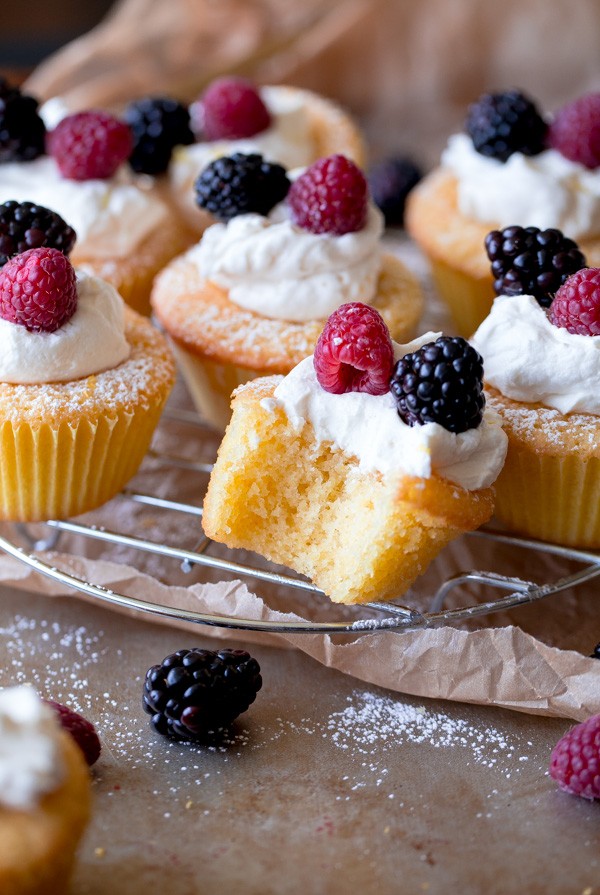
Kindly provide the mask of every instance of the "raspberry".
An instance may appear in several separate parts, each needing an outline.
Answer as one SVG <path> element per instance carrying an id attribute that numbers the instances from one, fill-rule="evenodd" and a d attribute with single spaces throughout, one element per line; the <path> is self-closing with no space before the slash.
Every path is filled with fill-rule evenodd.
<path id="1" fill-rule="evenodd" d="M 367 219 L 368 189 L 367 182 L 362 172 L 352 161 L 339 154 L 318 160 L 293 182 L 288 195 L 288 203 L 294 223 L 314 234 L 329 233 L 339 235 L 363 229 Z"/>
<path id="2" fill-rule="evenodd" d="M 128 125 L 109 114 L 101 111 L 88 111 L 66 116 L 48 136 L 48 152 L 54 157 L 63 176 L 67 178 L 79 181 L 110 178 L 131 153 L 133 146 L 133 138 Z"/>
<path id="3" fill-rule="evenodd" d="M 9 86 L 5 79 L 0 78 L 0 162 L 17 161 L 30 161 L 43 154 L 45 150 L 46 129 L 43 121 L 38 113 L 38 102 L 33 97 L 21 94 L 18 88 Z"/>
<path id="4" fill-rule="evenodd" d="M 482 419 L 485 402 L 483 391 L 483 368 L 481 355 L 461 337 L 440 337 L 434 342 L 428 343 L 415 352 L 407 354 L 397 362 L 390 385 L 397 402 L 399 416 L 409 426 L 435 422 L 451 432 L 458 433 L 478 427 Z"/>
<path id="5" fill-rule="evenodd" d="M 388 329 L 379 312 L 369 306 L 359 302 L 352 302 L 340 306 L 328 319 L 315 347 L 313 361 L 317 379 L 323 389 L 335 395 L 355 391 L 381 396 L 388 391 L 394 360 L 392 343 Z"/>
<path id="6" fill-rule="evenodd" d="M 128 162 L 135 172 L 155 175 L 163 173 L 169 165 L 173 148 L 178 145 L 187 145 L 193 143 L 195 138 L 190 126 L 190 116 L 186 107 L 170 97 L 146 97 L 129 104 L 125 110 L 124 119 L 131 129 L 133 136 L 133 149 Z"/>
<path id="7" fill-rule="evenodd" d="M 533 295 L 542 307 L 549 307 L 557 290 L 565 281 L 569 275 L 584 267 L 586 263 L 585 258 L 574 241 L 563 236 L 562 232 L 556 229 L 539 230 L 535 227 L 510 226 L 501 231 L 492 231 L 485 237 L 485 248 L 490 260 L 496 295 Z"/>
<path id="8" fill-rule="evenodd" d="M 483 155 L 504 162 L 514 153 L 518 151 L 528 156 L 539 154 L 545 147 L 547 126 L 533 102 L 521 92 L 515 90 L 494 94 L 485 94 L 475 103 L 469 107 L 466 123 L 466 130 L 471 137 L 476 151 Z"/>
<path id="9" fill-rule="evenodd" d="M 558 741 L 552 753 L 549 769 L 550 775 L 564 791 L 589 799 L 600 799 L 600 715 L 596 715 L 572 728 Z"/>
<path id="10" fill-rule="evenodd" d="M 197 204 L 211 213 L 221 221 L 227 221 L 240 214 L 253 213 L 267 215 L 271 209 L 285 198 L 291 185 L 282 166 L 266 162 L 260 154 L 248 154 L 236 153 L 229 157 L 221 157 L 210 163 L 198 176 L 194 185 Z"/>
<path id="11" fill-rule="evenodd" d="M 31 332 L 53 332 L 70 319 L 77 308 L 77 293 L 75 272 L 68 258 L 59 249 L 42 247 L 31 249 L 10 259 L 0 270 L 0 317 L 10 322 L 24 326 Z"/>
<path id="12" fill-rule="evenodd" d="M 11 199 L 0 206 L 0 267 L 12 256 L 30 249 L 45 246 L 56 248 L 68 255 L 73 247 L 76 237 L 75 231 L 56 213 L 44 207 L 28 202 L 19 203 Z"/>
<path id="13" fill-rule="evenodd" d="M 570 333 L 585 335 L 600 335 L 600 268 L 585 268 L 569 277 L 557 292 L 548 314 L 549 320 L 553 325 L 567 329 Z"/>
<path id="14" fill-rule="evenodd" d="M 392 225 L 402 226 L 404 218 L 404 211 L 406 199 L 411 189 L 421 180 L 423 175 L 421 169 L 410 159 L 403 157 L 391 157 L 381 161 L 370 168 L 368 175 L 368 181 L 372 196 L 375 203 L 383 213 L 387 225 Z"/>
<path id="15" fill-rule="evenodd" d="M 195 119 L 195 129 L 201 130 L 207 140 L 212 141 L 221 139 L 233 140 L 251 137 L 269 127 L 271 123 L 271 116 L 254 85 L 246 79 L 239 77 L 224 77 L 215 80 L 206 90 L 198 103 L 194 104 L 192 113 Z"/>
<path id="16" fill-rule="evenodd" d="M 43 700 L 55 711 L 62 726 L 73 738 L 82 751 L 89 766 L 93 765 L 99 757 L 101 750 L 101 745 L 94 725 L 77 712 L 65 705 L 51 700 Z"/>
<path id="17" fill-rule="evenodd" d="M 559 110 L 549 127 L 548 138 L 549 145 L 571 161 L 577 162 L 590 169 L 594 169 L 600 165 L 600 93 L 593 93 L 581 97 Z"/>
<path id="18" fill-rule="evenodd" d="M 180 650 L 168 656 L 160 663 L 149 668 L 145 677 L 143 697 L 143 709 L 152 716 L 151 724 L 157 732 L 177 740 L 202 741 L 210 734 L 227 727 L 253 703 L 262 683 L 258 662 L 243 650 L 224 649 L 217 652 L 198 648 Z"/>

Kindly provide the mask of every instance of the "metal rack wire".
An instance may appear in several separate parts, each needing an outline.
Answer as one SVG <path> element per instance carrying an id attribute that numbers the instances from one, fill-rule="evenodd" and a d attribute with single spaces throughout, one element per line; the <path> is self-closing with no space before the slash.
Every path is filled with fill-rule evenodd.
<path id="1" fill-rule="evenodd" d="M 314 621 L 300 619 L 275 621 L 210 614 L 153 603 L 113 591 L 92 582 L 83 580 L 46 562 L 37 553 L 56 548 L 62 533 L 77 534 L 89 539 L 122 546 L 176 560 L 188 571 L 197 566 L 214 569 L 226 576 L 246 578 L 312 593 L 321 593 L 314 585 L 303 579 L 235 561 L 233 550 L 229 559 L 210 554 L 212 542 L 205 537 L 194 551 L 70 520 L 49 520 L 46 524 L 48 533 L 44 538 L 35 537 L 28 526 L 16 525 L 17 536 L 26 544 L 21 546 L 0 535 L 0 548 L 38 572 L 95 600 L 151 615 L 211 626 L 264 632 L 299 633 L 357 634 L 427 628 L 485 615 L 535 602 L 589 581 L 600 574 L 600 554 L 529 540 L 498 532 L 481 530 L 468 536 L 571 560 L 581 564 L 581 569 L 551 583 L 541 584 L 489 571 L 468 570 L 453 576 L 441 584 L 431 598 L 429 610 L 424 612 L 395 601 L 365 604 L 365 615 L 352 620 Z M 459 608 L 443 608 L 450 592 L 467 583 L 474 583 L 507 593 L 503 596 Z M 156 509 L 201 517 L 202 507 L 133 491 L 124 491 L 121 498 Z M 151 451 L 150 455 L 157 463 L 183 468 L 193 473 L 210 474 L 211 464 L 193 462 L 170 454 Z M 173 422 L 205 429 L 204 424 L 196 415 L 187 411 L 171 410 L 165 414 L 162 425 Z"/>

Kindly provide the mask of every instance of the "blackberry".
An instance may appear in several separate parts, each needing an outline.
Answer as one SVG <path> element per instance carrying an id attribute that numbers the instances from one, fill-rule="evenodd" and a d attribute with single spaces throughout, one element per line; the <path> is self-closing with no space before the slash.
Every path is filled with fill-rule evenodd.
<path id="1" fill-rule="evenodd" d="M 481 423 L 485 401 L 483 390 L 483 368 L 481 355 L 462 337 L 440 337 L 434 342 L 428 343 L 415 352 L 406 355 L 397 362 L 391 379 L 390 388 L 397 402 L 399 417 L 410 426 L 436 422 L 451 432 L 458 433 L 477 427 Z"/>
<path id="2" fill-rule="evenodd" d="M 391 226 L 403 226 L 405 203 L 409 192 L 423 178 L 423 172 L 411 159 L 404 157 L 390 157 L 373 165 L 368 172 L 368 181 L 373 200 L 383 213 L 386 225 Z"/>
<path id="3" fill-rule="evenodd" d="M 45 153 L 46 130 L 43 121 L 37 112 L 38 106 L 37 100 L 31 96 L 23 95 L 18 88 L 10 86 L 4 78 L 0 78 L 0 162 L 19 161 L 30 161 Z"/>
<path id="4" fill-rule="evenodd" d="M 521 92 L 514 90 L 495 94 L 486 94 L 469 107 L 466 123 L 466 130 L 471 137 L 475 148 L 480 154 L 505 162 L 516 151 L 528 156 L 537 155 L 545 148 L 547 126 L 533 102 Z"/>
<path id="5" fill-rule="evenodd" d="M 145 97 L 129 104 L 125 110 L 124 119 L 132 130 L 134 145 L 129 161 L 130 166 L 135 172 L 156 175 L 163 173 L 169 165 L 173 148 L 178 145 L 187 145 L 194 142 L 195 138 L 190 125 L 190 116 L 187 108 L 176 100 L 168 97 Z"/>
<path id="6" fill-rule="evenodd" d="M 600 643 L 598 643 L 595 647 L 593 652 L 590 657 L 593 658 L 600 659 Z"/>
<path id="7" fill-rule="evenodd" d="M 76 237 L 75 231 L 56 213 L 42 206 L 29 202 L 19 202 L 11 200 L 0 205 L 0 266 L 4 265 L 9 258 L 33 248 L 48 247 L 57 249 L 68 256 L 74 245 Z"/>
<path id="8" fill-rule="evenodd" d="M 177 740 L 202 741 L 209 735 L 229 726 L 239 715 L 248 709 L 262 685 L 259 663 L 245 651 L 226 649 L 215 651 L 193 648 L 180 650 L 166 657 L 161 664 L 152 666 L 146 673 L 143 698 L 143 709 L 152 716 L 151 724 L 157 732 Z"/>
<path id="9" fill-rule="evenodd" d="M 207 166 L 197 178 L 194 184 L 197 204 L 211 213 L 220 220 L 227 221 L 240 214 L 251 213 L 266 215 L 274 206 L 285 198 L 290 187 L 290 182 L 283 167 L 277 164 L 266 162 L 260 154 L 249 154 L 235 153 L 231 156 L 218 158 Z"/>
<path id="10" fill-rule="evenodd" d="M 533 295 L 541 306 L 546 308 L 550 306 L 556 292 L 569 276 L 586 266 L 586 259 L 574 241 L 564 236 L 560 230 L 551 228 L 543 230 L 533 227 L 510 226 L 500 231 L 493 230 L 485 237 L 485 249 L 490 260 L 496 294 L 517 295 Z"/>

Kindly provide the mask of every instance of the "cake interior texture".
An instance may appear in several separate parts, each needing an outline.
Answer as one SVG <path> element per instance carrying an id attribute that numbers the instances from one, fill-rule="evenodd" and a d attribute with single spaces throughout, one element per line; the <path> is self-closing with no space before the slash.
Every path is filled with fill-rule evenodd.
<path id="1" fill-rule="evenodd" d="M 392 599 L 404 593 L 443 547 L 456 536 L 487 521 L 494 510 L 491 489 L 471 493 L 436 476 L 426 479 L 359 471 L 358 460 L 327 442 L 318 442 L 310 423 L 295 431 L 281 408 L 272 409 L 260 402 L 271 397 L 280 377 L 267 377 L 242 386 L 235 395 L 232 419 L 221 445 L 205 501 L 203 523 L 206 535 L 231 547 L 244 547 L 304 574 L 337 603 L 360 603 Z"/>

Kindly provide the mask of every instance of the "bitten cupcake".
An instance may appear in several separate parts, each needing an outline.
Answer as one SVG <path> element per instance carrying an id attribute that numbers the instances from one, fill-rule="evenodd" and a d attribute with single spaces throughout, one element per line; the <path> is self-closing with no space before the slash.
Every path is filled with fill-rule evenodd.
<path id="1" fill-rule="evenodd" d="M 125 306 L 113 286 L 97 277 L 75 270 L 66 256 L 56 248 L 42 246 L 11 257 L 0 270 L 0 519 L 27 522 L 75 515 L 94 508 L 114 496 L 137 471 L 175 378 L 174 363 L 164 337 L 144 318 Z"/>
<path id="2" fill-rule="evenodd" d="M 496 516 L 513 532 L 573 547 L 600 548 L 600 401 L 597 387 L 600 382 L 600 269 L 584 268 L 569 276 L 553 295 L 526 288 L 545 276 L 535 277 L 536 255 L 530 254 L 527 275 L 521 279 L 521 292 L 533 290 L 533 294 L 518 294 L 519 274 L 514 270 L 508 281 L 514 293 L 497 296 L 490 313 L 474 334 L 472 343 L 485 359 L 487 403 L 500 414 L 508 439 L 507 459 L 496 486 Z M 502 262 L 501 234 L 490 234 L 497 263 Z"/>
<path id="3" fill-rule="evenodd" d="M 533 101 L 519 91 L 484 95 L 469 109 L 465 133 L 453 135 L 442 155 L 441 166 L 426 177 L 409 195 L 406 219 L 409 232 L 427 255 L 438 291 L 451 310 L 456 327 L 465 336 L 470 336 L 489 312 L 493 299 L 492 280 L 484 250 L 485 233 L 511 225 L 558 229 L 579 243 L 590 263 L 600 263 L 600 153 L 597 136 L 600 125 L 600 93 L 583 96 L 558 111 L 548 124 Z"/>
<path id="4" fill-rule="evenodd" d="M 89 773 L 82 753 L 71 736 L 61 728 L 53 710 L 27 685 L 0 690 L 0 891 L 6 895 L 66 895 L 78 845 L 89 819 L 91 799 Z"/>
<path id="5" fill-rule="evenodd" d="M 257 87 L 246 79 L 228 75 L 212 82 L 201 97 L 190 107 L 192 127 L 196 133 L 197 141 L 175 147 L 168 172 L 170 194 L 189 224 L 200 232 L 213 221 L 207 211 L 203 211 L 193 202 L 193 185 L 196 178 L 206 166 L 217 158 L 238 152 L 246 154 L 259 153 L 269 162 L 276 162 L 287 168 L 305 167 L 320 158 L 337 153 L 343 154 L 363 168 L 366 162 L 366 150 L 360 131 L 348 114 L 333 102 L 311 91 L 283 85 Z"/>
<path id="6" fill-rule="evenodd" d="M 340 155 L 317 161 L 291 184 L 282 166 L 266 163 L 260 155 L 235 155 L 210 164 L 196 183 L 200 203 L 224 221 L 207 228 L 199 244 L 171 263 L 157 278 L 151 299 L 156 315 L 175 345 L 178 361 L 201 414 L 220 429 L 227 424 L 231 392 L 239 384 L 257 376 L 288 372 L 312 351 L 328 315 L 347 300 L 367 301 L 380 311 L 395 339 L 411 339 L 422 310 L 422 294 L 417 282 L 396 257 L 380 252 L 383 216 L 369 199 L 365 177 L 354 163 Z"/>
<path id="7" fill-rule="evenodd" d="M 0 81 L 0 201 L 27 201 L 57 211 L 77 233 L 78 240 L 72 256 L 76 264 L 112 283 L 128 304 L 142 313 L 149 314 L 149 295 L 153 277 L 170 259 L 184 250 L 193 241 L 190 233 L 151 186 L 132 172 L 127 163 L 133 144 L 129 127 L 117 118 L 102 111 L 81 112 L 64 118 L 47 134 L 35 100 Z"/>
<path id="8" fill-rule="evenodd" d="M 502 466 L 507 444 L 496 414 L 484 408 L 481 358 L 463 339 L 443 337 L 430 333 L 407 345 L 394 344 L 378 311 L 360 303 L 349 303 L 332 313 L 311 357 L 306 358 L 286 376 L 258 379 L 235 391 L 233 415 L 220 448 L 204 503 L 203 524 L 206 535 L 229 546 L 250 549 L 308 576 L 336 602 L 359 603 L 392 599 L 402 594 L 451 539 L 486 522 L 493 513 L 493 484 Z"/>

